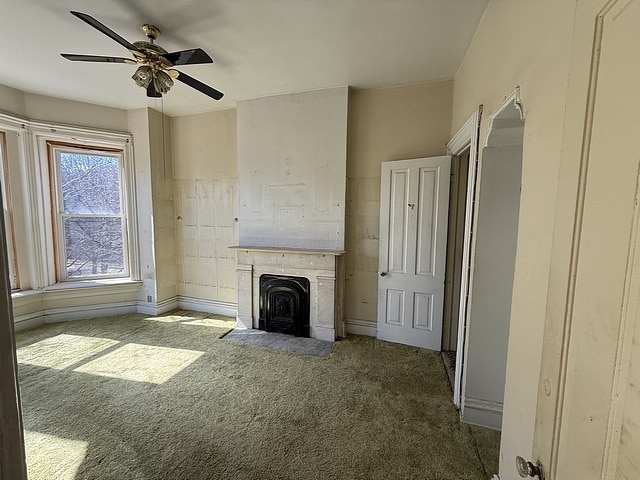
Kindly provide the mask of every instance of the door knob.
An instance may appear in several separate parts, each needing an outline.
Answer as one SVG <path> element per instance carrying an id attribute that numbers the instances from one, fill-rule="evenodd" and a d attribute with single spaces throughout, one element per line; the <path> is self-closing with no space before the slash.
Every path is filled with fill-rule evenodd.
<path id="1" fill-rule="evenodd" d="M 544 480 L 543 467 L 539 460 L 535 466 L 532 462 L 526 460 L 520 456 L 516 456 L 516 466 L 518 474 L 523 478 L 537 477 L 541 480 Z"/>
<path id="2" fill-rule="evenodd" d="M 380 273 L 380 277 L 381 276 L 383 277 L 387 275 L 387 272 L 384 272 L 384 271 Z"/>

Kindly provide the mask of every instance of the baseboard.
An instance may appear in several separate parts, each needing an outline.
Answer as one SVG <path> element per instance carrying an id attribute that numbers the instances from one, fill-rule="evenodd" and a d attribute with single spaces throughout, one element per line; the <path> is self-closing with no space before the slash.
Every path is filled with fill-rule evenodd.
<path id="1" fill-rule="evenodd" d="M 318 340 L 322 341 L 331 342 L 335 342 L 336 338 L 336 334 L 335 329 L 331 328 L 322 327 L 314 326 L 316 327 L 311 327 L 312 331 L 312 337 Z"/>
<path id="2" fill-rule="evenodd" d="M 135 313 L 137 310 L 137 302 L 134 301 L 113 303 L 68 307 L 44 310 L 45 323 L 51 323 L 74 320 L 80 320 L 103 316 L 111 316 L 129 313 Z"/>
<path id="3" fill-rule="evenodd" d="M 113 303 L 66 307 L 53 309 L 42 310 L 19 316 L 14 317 L 14 330 L 18 332 L 30 329 L 48 323 L 87 319 L 104 316 L 111 316 L 129 313 L 140 313 L 155 316 L 180 308 L 235 317 L 237 313 L 237 304 L 229 302 L 199 299 L 190 297 L 176 296 L 157 303 L 152 303 L 137 301 L 132 301 Z"/>
<path id="4" fill-rule="evenodd" d="M 356 319 L 346 319 L 346 331 L 351 334 L 362 335 L 376 337 L 377 335 L 377 324 L 367 321 Z"/>
<path id="5" fill-rule="evenodd" d="M 202 299 L 184 296 L 178 296 L 178 308 L 202 312 L 211 313 L 233 317 L 237 317 L 237 305 L 236 303 Z"/>
<path id="6" fill-rule="evenodd" d="M 497 430 L 501 430 L 502 420 L 503 404 L 499 402 L 472 398 L 473 397 L 466 397 L 462 399 L 461 419 L 463 422 L 481 426 Z"/>
<path id="7" fill-rule="evenodd" d="M 175 296 L 156 303 L 139 301 L 137 303 L 137 312 L 147 315 L 157 316 L 179 308 L 178 303 L 178 297 Z"/>
<path id="8" fill-rule="evenodd" d="M 14 330 L 16 333 L 34 328 L 45 324 L 45 316 L 43 311 L 38 311 L 31 313 L 15 317 L 14 318 Z"/>

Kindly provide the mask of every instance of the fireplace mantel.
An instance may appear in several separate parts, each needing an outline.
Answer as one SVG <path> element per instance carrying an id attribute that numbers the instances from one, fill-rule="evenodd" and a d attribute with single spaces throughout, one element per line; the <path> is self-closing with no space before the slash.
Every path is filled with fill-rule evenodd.
<path id="1" fill-rule="evenodd" d="M 306 277 L 310 283 L 310 337 L 332 342 L 338 337 L 345 336 L 343 313 L 342 255 L 346 252 L 340 250 L 316 249 L 238 245 L 230 247 L 236 251 L 237 259 L 238 309 L 237 324 L 239 328 L 259 328 L 259 286 L 260 276 L 266 274 Z"/>
<path id="2" fill-rule="evenodd" d="M 283 247 L 254 246 L 236 245 L 228 248 L 239 250 L 278 253 L 288 253 L 313 255 L 317 254 L 326 255 L 340 256 L 344 254 L 345 250 L 317 249 Z"/>

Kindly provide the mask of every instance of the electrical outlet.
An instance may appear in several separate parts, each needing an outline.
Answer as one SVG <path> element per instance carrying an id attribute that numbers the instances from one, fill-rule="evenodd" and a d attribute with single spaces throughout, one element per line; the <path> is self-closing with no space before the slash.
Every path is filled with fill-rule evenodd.
<path id="1" fill-rule="evenodd" d="M 147 297 L 147 302 L 152 302 L 152 297 L 153 296 L 149 295 Z"/>

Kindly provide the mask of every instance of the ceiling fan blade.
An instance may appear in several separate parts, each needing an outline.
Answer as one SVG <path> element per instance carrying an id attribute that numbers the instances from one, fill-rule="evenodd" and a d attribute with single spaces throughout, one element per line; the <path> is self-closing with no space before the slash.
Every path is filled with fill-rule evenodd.
<path id="1" fill-rule="evenodd" d="M 133 51 L 139 51 L 139 49 L 135 46 L 103 24 L 94 18 L 87 14 L 75 11 L 70 11 L 70 13 L 79 18 L 85 22 L 98 30 L 111 38 L 126 48 Z"/>
<path id="2" fill-rule="evenodd" d="M 215 99 L 215 100 L 219 100 L 223 97 L 223 93 L 203 83 L 196 79 L 181 72 L 178 72 L 176 79 L 209 96 Z"/>
<path id="3" fill-rule="evenodd" d="M 163 55 L 163 57 L 172 63 L 172 65 L 179 65 L 196 64 L 213 63 L 213 59 L 203 50 L 199 48 L 194 49 L 172 52 Z"/>
<path id="4" fill-rule="evenodd" d="M 138 63 L 132 59 L 119 57 L 101 56 L 92 55 L 72 54 L 67 54 L 63 53 L 60 55 L 67 59 L 72 61 L 95 62 L 118 63 L 124 63 L 134 65 Z"/>
<path id="5" fill-rule="evenodd" d="M 156 90 L 155 85 L 153 81 L 151 81 L 148 86 L 147 89 L 147 97 L 158 98 L 162 97 L 162 94 Z"/>

